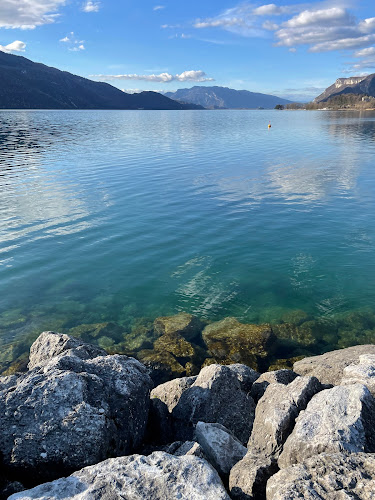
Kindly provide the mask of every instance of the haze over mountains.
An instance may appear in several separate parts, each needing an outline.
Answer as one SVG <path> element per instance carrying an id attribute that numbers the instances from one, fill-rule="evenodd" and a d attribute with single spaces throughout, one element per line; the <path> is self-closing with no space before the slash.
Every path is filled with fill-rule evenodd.
<path id="1" fill-rule="evenodd" d="M 182 104 L 156 92 L 143 92 L 139 94 L 127 94 L 107 83 L 97 82 L 32 61 L 26 58 L 5 53 L 0 50 L 0 109 L 7 109 L 154 109 L 169 109 L 176 110 L 201 108 L 194 105 L 188 105 Z"/>
<path id="2" fill-rule="evenodd" d="M 170 92 L 163 94 L 168 97 L 175 100 L 183 102 L 187 102 L 199 105 L 209 109 L 255 109 L 259 108 L 270 109 L 274 109 L 277 104 L 285 105 L 292 102 L 291 101 L 272 95 L 251 92 L 246 90 L 236 90 L 224 87 L 214 86 L 210 87 L 204 86 L 195 86 L 189 89 L 180 89 L 175 92 Z"/>
<path id="3" fill-rule="evenodd" d="M 326 101 L 338 95 L 349 94 L 365 95 L 368 96 L 375 97 L 375 73 L 367 76 L 357 76 L 345 78 L 341 78 L 337 79 L 335 83 L 329 87 L 320 95 L 313 100 L 317 103 Z"/>

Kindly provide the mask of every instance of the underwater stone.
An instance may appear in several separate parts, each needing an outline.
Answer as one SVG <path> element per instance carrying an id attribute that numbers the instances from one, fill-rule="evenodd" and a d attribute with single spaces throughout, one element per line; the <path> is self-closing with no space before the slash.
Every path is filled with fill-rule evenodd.
<path id="1" fill-rule="evenodd" d="M 120 342 L 123 338 L 124 331 L 122 327 L 112 322 L 104 322 L 106 323 L 82 324 L 69 330 L 69 335 L 83 340 L 86 342 L 97 342 L 99 338 L 104 336 L 112 339 L 116 342 Z"/>
<path id="2" fill-rule="evenodd" d="M 172 354 L 178 358 L 190 358 L 194 357 L 195 353 L 194 347 L 186 340 L 179 334 L 175 333 L 169 333 L 163 335 L 157 339 L 154 343 L 154 350 L 161 352 L 168 352 Z"/>
<path id="3" fill-rule="evenodd" d="M 202 335 L 209 351 L 214 358 L 226 364 L 238 363 L 245 364 L 256 370 L 258 369 L 258 358 L 263 358 L 269 355 L 271 349 L 272 349 L 275 338 L 270 325 L 243 324 L 234 318 L 225 318 L 224 320 L 210 324 L 204 330 Z"/>
<path id="4" fill-rule="evenodd" d="M 154 327 L 156 331 L 161 335 L 166 334 L 179 334 L 187 340 L 192 340 L 198 336 L 201 332 L 204 326 L 202 322 L 196 317 L 190 314 L 183 312 L 173 316 L 161 317 L 157 318 L 154 322 Z"/>

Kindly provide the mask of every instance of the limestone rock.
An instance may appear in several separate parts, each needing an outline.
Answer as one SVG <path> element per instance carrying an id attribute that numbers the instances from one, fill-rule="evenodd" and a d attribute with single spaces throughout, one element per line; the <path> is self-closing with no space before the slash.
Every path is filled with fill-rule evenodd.
<path id="1" fill-rule="evenodd" d="M 315 376 L 321 383 L 326 384 L 336 385 L 340 384 L 343 374 L 344 368 L 354 363 L 358 363 L 360 354 L 375 354 L 375 345 L 359 345 L 343 349 L 329 352 L 319 356 L 308 357 L 296 362 L 294 365 L 294 371 L 301 375 Z"/>
<path id="2" fill-rule="evenodd" d="M 247 449 L 222 425 L 214 423 L 210 423 L 198 422 L 196 426 L 195 435 L 196 439 L 201 446 L 209 462 L 212 464 L 222 477 L 228 477 L 230 471 L 234 465 L 246 455 Z"/>
<path id="3" fill-rule="evenodd" d="M 271 383 L 267 388 L 264 395 L 259 401 L 255 413 L 255 418 L 252 433 L 248 443 L 248 448 L 251 453 L 256 455 L 277 457 L 280 453 L 283 445 L 289 435 L 293 429 L 296 418 L 301 410 L 305 409 L 308 403 L 313 396 L 323 388 L 315 377 L 297 377 L 290 384 L 286 385 L 278 383 Z"/>
<path id="4" fill-rule="evenodd" d="M 155 452 L 149 456 L 135 455 L 125 457 L 113 458 L 81 470 L 66 478 L 62 478 L 50 483 L 43 484 L 32 489 L 11 496 L 9 500 L 70 500 L 101 500 L 105 499 L 160 500 L 230 500 L 228 495 L 216 471 L 204 460 L 194 456 L 182 456 L 178 457 L 161 452 Z"/>
<path id="5" fill-rule="evenodd" d="M 259 401 L 259 400 L 263 395 L 265 391 L 269 384 L 274 383 L 278 383 L 286 385 L 292 382 L 297 376 L 297 374 L 291 370 L 285 369 L 263 373 L 254 383 L 251 390 L 251 395 L 255 401 Z"/>
<path id="6" fill-rule="evenodd" d="M 193 439 L 195 425 L 198 421 L 222 424 L 234 434 L 243 444 L 247 443 L 253 425 L 255 406 L 253 399 L 243 391 L 235 373 L 229 367 L 220 365 L 211 365 L 202 369 L 195 382 L 186 390 L 182 394 L 177 404 L 172 411 L 172 416 L 174 420 L 175 435 L 176 439 Z"/>
<path id="7" fill-rule="evenodd" d="M 206 459 L 206 456 L 202 447 L 200 444 L 194 441 L 188 441 L 183 443 L 172 453 L 176 456 L 191 455 L 193 455 L 202 458 Z"/>
<path id="8" fill-rule="evenodd" d="M 42 333 L 32 345 L 30 349 L 29 364 L 28 366 L 30 370 L 36 367 L 42 366 L 55 357 L 68 351 L 81 359 L 89 359 L 100 356 L 107 356 L 106 352 L 98 347 L 83 342 L 67 335 L 48 331 Z"/>
<path id="9" fill-rule="evenodd" d="M 175 379 L 159 385 L 151 391 L 151 398 L 158 398 L 167 405 L 169 412 L 171 412 L 178 402 L 183 392 L 189 388 L 197 380 L 197 376 L 192 377 L 183 377 Z"/>
<path id="10" fill-rule="evenodd" d="M 240 383 L 242 390 L 248 393 L 251 389 L 254 382 L 259 378 L 260 375 L 261 374 L 249 367 L 243 364 L 232 364 L 227 366 L 231 369 L 231 371 L 235 373 Z"/>
<path id="11" fill-rule="evenodd" d="M 344 368 L 343 373 L 343 378 L 341 382 L 342 385 L 346 385 L 358 383 L 365 385 L 370 391 L 373 396 L 375 396 L 375 354 L 365 354 L 359 356 L 359 364 L 352 364 Z"/>
<path id="12" fill-rule="evenodd" d="M 345 386 L 337 386 L 331 389 L 324 390 L 314 396 L 308 404 L 306 410 L 301 412 L 296 421 L 294 429 L 285 443 L 278 462 L 281 469 L 304 460 L 314 455 L 326 452 L 331 453 L 346 451 L 351 453 L 360 452 L 375 452 L 375 439 L 373 432 L 375 421 L 375 402 L 368 389 L 360 384 Z"/>
<path id="13" fill-rule="evenodd" d="M 210 324 L 204 330 L 202 335 L 209 351 L 214 358 L 226 364 L 237 363 L 245 364 L 257 370 L 259 359 L 267 357 L 273 345 L 274 337 L 271 326 L 267 324 L 263 325 L 247 324 L 243 324 L 234 318 L 225 318 L 224 320 Z"/>
<path id="14" fill-rule="evenodd" d="M 146 426 L 152 383 L 144 366 L 134 359 L 118 355 L 96 357 L 92 359 L 82 359 L 76 355 L 76 348 L 69 349 L 45 363 L 43 355 L 39 359 L 35 354 L 48 352 L 41 346 L 44 338 L 48 345 L 54 345 L 50 338 L 55 335 L 57 345 L 62 336 L 49 333 L 43 336 L 33 350 L 34 362 L 38 359 L 42 365 L 17 378 L 15 385 L 0 391 L 0 451 L 6 468 L 31 481 L 56 477 L 85 465 L 96 463 L 111 455 L 125 455 L 141 444 Z M 90 347 L 77 346 L 78 352 L 87 356 Z"/>
<path id="15" fill-rule="evenodd" d="M 319 499 L 330 500 L 371 500 L 375 498 L 375 458 L 374 454 L 354 453 L 348 455 L 341 453 L 334 454 L 323 453 L 314 456 L 299 464 L 282 470 L 270 478 L 267 484 L 267 500 L 315 500 Z"/>
<path id="16" fill-rule="evenodd" d="M 259 456 L 255 456 L 249 453 L 230 470 L 229 482 L 229 486 L 231 498 L 237 500 L 256 500 L 265 499 L 266 484 L 268 480 L 278 469 L 276 460 L 271 457 Z"/>
<path id="17" fill-rule="evenodd" d="M 201 332 L 203 328 L 203 323 L 196 317 L 190 314 L 183 312 L 176 315 L 165 317 L 160 317 L 155 320 L 154 325 L 155 330 L 161 335 L 166 334 L 179 334 L 187 340 L 192 340 L 198 336 Z"/>

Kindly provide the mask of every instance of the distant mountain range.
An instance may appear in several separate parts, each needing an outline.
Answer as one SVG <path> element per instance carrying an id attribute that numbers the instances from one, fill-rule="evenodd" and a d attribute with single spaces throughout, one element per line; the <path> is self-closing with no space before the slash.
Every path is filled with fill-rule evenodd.
<path id="1" fill-rule="evenodd" d="M 354 94 L 370 96 L 375 97 L 375 73 L 367 76 L 353 77 L 345 78 L 341 78 L 337 79 L 335 83 L 329 87 L 320 95 L 313 100 L 317 103 L 326 102 L 327 100 L 340 95 L 347 94 Z"/>
<path id="2" fill-rule="evenodd" d="M 21 56 L 12 55 L 0 51 L 0 109 L 151 109 L 164 109 L 171 110 L 194 109 L 202 109 L 201 106 L 180 103 L 156 92 L 144 92 L 137 94 L 128 94 L 106 83 L 97 82 L 35 62 Z"/>
<path id="3" fill-rule="evenodd" d="M 236 90 L 224 87 L 214 86 L 210 87 L 204 86 L 195 86 L 189 89 L 180 89 L 175 92 L 170 92 L 163 94 L 172 99 L 182 102 L 190 103 L 203 106 L 204 108 L 215 109 L 258 109 L 256 108 L 272 109 L 278 104 L 284 105 L 292 102 L 291 101 L 271 95 L 251 92 L 244 90 Z"/>

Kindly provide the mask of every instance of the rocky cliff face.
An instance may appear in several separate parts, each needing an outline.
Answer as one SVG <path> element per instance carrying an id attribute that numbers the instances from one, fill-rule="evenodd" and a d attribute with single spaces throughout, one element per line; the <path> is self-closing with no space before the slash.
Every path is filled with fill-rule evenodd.
<path id="1" fill-rule="evenodd" d="M 366 95 L 375 97 L 375 73 L 367 76 L 357 76 L 346 78 L 341 78 L 337 79 L 335 83 L 329 87 L 320 95 L 313 100 L 317 103 L 324 102 L 333 97 L 344 94 L 351 94 Z"/>

